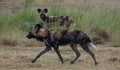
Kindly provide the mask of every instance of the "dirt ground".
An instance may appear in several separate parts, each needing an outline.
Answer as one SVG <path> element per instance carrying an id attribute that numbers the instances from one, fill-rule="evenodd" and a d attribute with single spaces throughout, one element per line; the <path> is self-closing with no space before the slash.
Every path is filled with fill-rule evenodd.
<path id="1" fill-rule="evenodd" d="M 120 70 L 120 47 L 110 47 L 102 46 L 98 46 L 97 45 L 98 49 L 97 51 L 92 51 L 94 52 L 99 63 L 97 66 L 94 66 L 93 60 L 91 58 L 85 51 L 82 50 L 84 49 L 78 48 L 81 54 L 80 58 L 73 64 L 71 66 L 70 62 L 73 58 L 74 60 L 75 55 L 71 48 L 67 46 L 66 48 L 66 46 L 62 47 L 60 47 L 60 50 L 65 62 L 66 63 L 62 64 L 61 63 L 58 58 L 54 50 L 52 50 L 49 52 L 45 54 L 40 58 L 38 60 L 36 63 L 31 63 L 31 60 L 43 49 L 45 48 L 43 47 L 26 47 L 18 46 L 14 47 L 10 46 L 0 46 L 0 70 Z"/>

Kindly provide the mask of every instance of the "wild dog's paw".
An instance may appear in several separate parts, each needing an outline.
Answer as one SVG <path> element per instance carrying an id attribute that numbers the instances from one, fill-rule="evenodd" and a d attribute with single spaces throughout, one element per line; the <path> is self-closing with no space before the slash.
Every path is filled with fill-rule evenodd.
<path id="1" fill-rule="evenodd" d="M 74 64 L 74 61 L 71 61 L 70 64 Z"/>
<path id="2" fill-rule="evenodd" d="M 30 61 L 33 63 L 34 63 L 37 61 L 35 60 Z"/>

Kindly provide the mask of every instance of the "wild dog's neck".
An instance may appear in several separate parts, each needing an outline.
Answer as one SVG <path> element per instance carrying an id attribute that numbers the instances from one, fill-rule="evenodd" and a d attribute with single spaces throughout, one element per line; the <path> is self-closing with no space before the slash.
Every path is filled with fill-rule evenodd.
<path id="1" fill-rule="evenodd" d="M 48 39 L 50 35 L 50 31 L 48 30 L 46 30 L 46 34 L 47 32 L 45 39 Z"/>
<path id="2" fill-rule="evenodd" d="M 43 38 L 43 39 L 47 39 L 48 38 L 50 34 L 49 30 L 45 29 L 42 29 L 42 28 L 38 31 L 37 36 Z"/>
<path id="3" fill-rule="evenodd" d="M 41 17 L 42 20 L 48 23 L 53 22 L 55 22 L 57 18 L 58 19 L 60 17 L 49 15 L 45 15 L 45 17 Z"/>

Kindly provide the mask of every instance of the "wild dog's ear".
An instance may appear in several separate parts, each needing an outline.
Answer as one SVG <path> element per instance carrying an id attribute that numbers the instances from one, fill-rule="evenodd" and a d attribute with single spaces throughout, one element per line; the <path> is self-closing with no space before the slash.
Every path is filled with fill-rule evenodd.
<path id="1" fill-rule="evenodd" d="M 39 13 L 43 12 L 42 11 L 42 10 L 38 8 L 37 11 Z"/>
<path id="2" fill-rule="evenodd" d="M 45 8 L 44 10 L 43 8 L 43 12 L 47 13 L 48 11 L 49 10 Z"/>
<path id="3" fill-rule="evenodd" d="M 43 26 L 43 25 L 39 23 L 40 24 L 36 24 L 35 27 L 36 28 L 42 28 Z"/>
<path id="4" fill-rule="evenodd" d="M 41 24 L 36 24 L 35 27 L 35 32 L 37 33 L 39 29 L 43 27 Z"/>

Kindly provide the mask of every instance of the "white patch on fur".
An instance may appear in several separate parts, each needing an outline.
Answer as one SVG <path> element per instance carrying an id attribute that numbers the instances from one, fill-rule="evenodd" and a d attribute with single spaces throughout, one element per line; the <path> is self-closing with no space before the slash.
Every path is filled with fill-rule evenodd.
<path id="1" fill-rule="evenodd" d="M 88 45 L 96 50 L 97 50 L 97 47 L 91 42 L 89 43 L 88 44 Z"/>
<path id="2" fill-rule="evenodd" d="M 76 23 L 73 23 L 73 26 L 76 27 Z"/>

